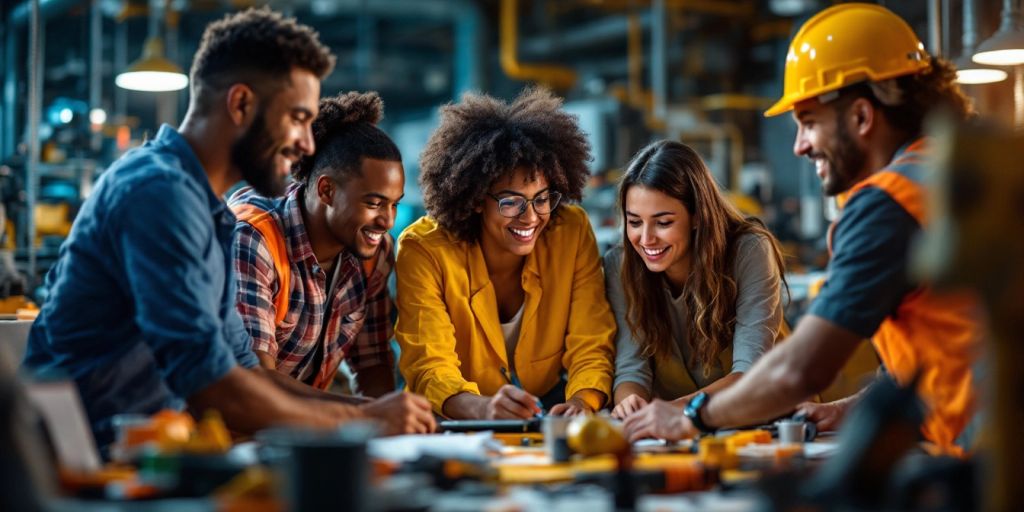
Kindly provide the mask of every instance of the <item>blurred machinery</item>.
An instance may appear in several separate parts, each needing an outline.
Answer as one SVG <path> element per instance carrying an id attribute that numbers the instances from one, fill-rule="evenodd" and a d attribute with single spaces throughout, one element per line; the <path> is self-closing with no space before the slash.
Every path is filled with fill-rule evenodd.
<path id="1" fill-rule="evenodd" d="M 1024 357 L 1024 261 L 1024 173 L 1020 173 L 1020 163 L 1024 157 L 1024 134 L 986 125 L 957 125 L 937 120 L 933 127 L 938 154 L 936 183 L 932 189 L 931 206 L 935 212 L 932 228 L 915 254 L 917 271 L 942 286 L 971 288 L 980 292 L 988 321 L 991 339 L 981 366 L 975 370 L 985 389 L 985 406 L 982 413 L 986 419 L 981 451 L 986 461 L 983 476 L 986 483 L 985 508 L 991 510 L 1024 510 L 1024 487 L 1020 484 L 1024 469 L 1024 438 L 1020 435 L 1024 421 L 1024 373 L 1019 369 Z"/>

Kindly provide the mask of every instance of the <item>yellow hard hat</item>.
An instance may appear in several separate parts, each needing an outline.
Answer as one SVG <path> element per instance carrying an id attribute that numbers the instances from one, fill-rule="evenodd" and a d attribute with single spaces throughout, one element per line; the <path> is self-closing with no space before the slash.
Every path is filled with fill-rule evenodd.
<path id="1" fill-rule="evenodd" d="M 878 5 L 861 3 L 847 3 L 830 7 L 815 15 L 804 24 L 791 42 L 785 62 L 784 90 L 782 98 L 763 114 L 767 117 L 782 114 L 792 109 L 795 104 L 864 80 L 879 81 L 919 72 L 931 67 L 924 46 L 907 23 L 889 10 Z"/>

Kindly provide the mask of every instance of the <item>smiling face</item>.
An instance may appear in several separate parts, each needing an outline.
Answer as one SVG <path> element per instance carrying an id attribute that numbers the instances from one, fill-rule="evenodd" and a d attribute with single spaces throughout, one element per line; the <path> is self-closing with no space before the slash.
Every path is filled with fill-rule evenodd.
<path id="1" fill-rule="evenodd" d="M 303 156 L 312 154 L 315 149 L 311 129 L 312 123 L 317 114 L 320 83 L 316 76 L 306 70 L 295 68 L 286 82 L 265 102 L 259 103 L 252 122 L 231 148 L 232 163 L 241 171 L 242 177 L 263 196 L 278 196 L 283 193 L 286 180 L 293 163 Z"/>
<path id="2" fill-rule="evenodd" d="M 805 156 L 814 162 L 817 176 L 821 179 L 823 192 L 828 196 L 834 196 L 847 190 L 855 184 L 863 172 L 867 156 L 865 151 L 858 147 L 847 126 L 845 116 L 834 107 L 822 104 L 816 99 L 801 102 L 795 106 L 793 116 L 798 128 L 797 134 L 794 144 L 794 155 Z"/>
<path id="3" fill-rule="evenodd" d="M 375 256 L 385 233 L 394 226 L 397 205 L 403 196 L 405 179 L 402 163 L 363 157 L 361 164 L 361 173 L 354 173 L 340 186 L 327 175 L 321 175 L 318 179 L 318 194 L 327 207 L 325 213 L 328 230 L 339 243 L 359 258 L 368 259 Z"/>
<path id="4" fill-rule="evenodd" d="M 550 219 L 550 213 L 538 214 L 536 210 L 536 203 L 543 204 L 550 192 L 548 182 L 545 176 L 538 172 L 530 180 L 531 170 L 524 168 L 518 168 L 511 174 L 493 183 L 481 206 L 476 209 L 481 215 L 481 246 L 488 251 L 498 251 L 518 256 L 527 256 L 534 248 L 537 240 Z M 527 204 L 522 213 L 515 217 L 505 217 L 499 211 L 499 200 L 516 197 L 536 201 L 533 205 Z"/>
<path id="5" fill-rule="evenodd" d="M 682 201 L 657 190 L 640 185 L 632 185 L 625 194 L 625 208 L 626 236 L 630 244 L 651 272 L 665 272 L 670 281 L 678 285 L 685 283 L 689 270 L 693 228 L 691 216 Z"/>

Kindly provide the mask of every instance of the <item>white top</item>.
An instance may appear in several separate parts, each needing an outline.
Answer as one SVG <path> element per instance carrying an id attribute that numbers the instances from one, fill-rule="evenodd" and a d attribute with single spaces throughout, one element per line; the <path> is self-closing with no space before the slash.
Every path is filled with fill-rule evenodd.
<path id="1" fill-rule="evenodd" d="M 508 359 L 511 371 L 514 372 L 514 355 L 520 333 L 525 302 L 508 322 L 500 324 L 505 342 Z"/>

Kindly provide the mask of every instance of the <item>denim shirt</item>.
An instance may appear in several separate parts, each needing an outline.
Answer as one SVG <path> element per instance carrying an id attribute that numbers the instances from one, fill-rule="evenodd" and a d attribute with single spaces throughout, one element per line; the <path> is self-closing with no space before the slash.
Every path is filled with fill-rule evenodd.
<path id="1" fill-rule="evenodd" d="M 185 399 L 215 382 L 237 365 L 254 368 L 259 363 L 250 348 L 251 341 L 235 308 L 235 280 L 232 271 L 232 234 L 236 218 L 211 188 L 206 173 L 186 140 L 171 127 L 163 125 L 156 138 L 124 155 L 106 171 L 81 209 L 55 265 L 47 276 L 48 298 L 32 328 L 23 366 L 37 374 L 66 376 L 76 381 L 98 445 L 103 448 L 113 441 L 112 416 L 123 413 L 151 414 L 163 408 L 182 408 Z"/>

